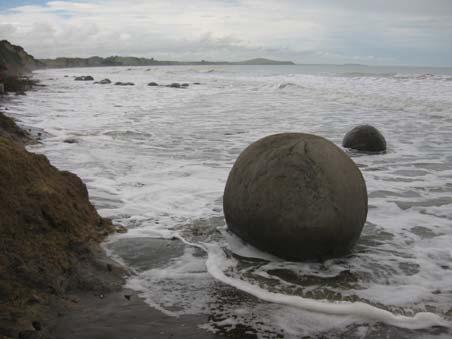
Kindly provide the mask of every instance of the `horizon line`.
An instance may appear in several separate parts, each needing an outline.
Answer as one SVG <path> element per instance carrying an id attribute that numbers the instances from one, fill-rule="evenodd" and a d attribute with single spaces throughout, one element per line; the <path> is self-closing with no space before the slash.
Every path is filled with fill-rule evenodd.
<path id="1" fill-rule="evenodd" d="M 275 59 L 264 57 L 256 57 L 248 59 L 237 60 L 233 61 L 229 60 L 209 60 L 205 59 L 197 60 L 165 60 L 155 59 L 154 57 L 150 57 L 127 55 L 113 55 L 105 56 L 93 55 L 88 57 L 70 56 L 34 58 L 38 60 L 54 60 L 62 58 L 73 59 L 79 59 L 100 58 L 104 59 L 112 57 L 133 58 L 153 60 L 157 62 L 165 62 L 188 63 L 202 63 L 203 61 L 206 63 L 237 63 L 261 59 L 277 62 L 282 62 L 293 63 L 293 65 L 272 65 L 275 66 L 346 66 L 379 67 L 397 67 L 430 68 L 452 68 L 452 65 L 421 65 L 417 64 L 413 65 L 409 64 L 366 64 L 349 62 L 339 63 L 308 63 L 286 60 Z M 145 66 L 127 66 L 130 67 L 147 67 Z M 254 65 L 257 66 L 267 66 L 265 65 Z"/>

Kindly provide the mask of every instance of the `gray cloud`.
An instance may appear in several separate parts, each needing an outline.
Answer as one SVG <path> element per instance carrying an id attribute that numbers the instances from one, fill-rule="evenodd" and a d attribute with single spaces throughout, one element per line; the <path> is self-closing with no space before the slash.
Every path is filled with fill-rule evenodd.
<path id="1" fill-rule="evenodd" d="M 133 0 L 127 1 L 111 0 L 75 1 L 51 1 L 43 6 L 24 6 L 2 11 L 0 15 L 0 37 L 21 45 L 38 57 L 109 55 L 132 55 L 154 57 L 161 59 L 197 60 L 201 59 L 234 60 L 261 56 L 310 63 L 334 63 L 357 62 L 377 64 L 407 64 L 452 65 L 452 0 L 382 0 L 378 1 L 362 0 L 333 1 L 293 0 L 272 1 L 268 0 L 152 0 Z"/>

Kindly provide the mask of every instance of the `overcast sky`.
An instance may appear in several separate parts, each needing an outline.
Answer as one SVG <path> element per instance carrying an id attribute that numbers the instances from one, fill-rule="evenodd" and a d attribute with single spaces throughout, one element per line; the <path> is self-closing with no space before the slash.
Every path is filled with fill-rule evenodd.
<path id="1" fill-rule="evenodd" d="M 22 46 L 36 57 L 129 55 L 151 57 L 163 60 L 240 60 L 258 57 L 264 57 L 301 63 L 347 63 L 452 66 L 452 0 L 232 0 L 85 0 L 63 1 L 21 0 L 0 0 L 0 38 Z"/>

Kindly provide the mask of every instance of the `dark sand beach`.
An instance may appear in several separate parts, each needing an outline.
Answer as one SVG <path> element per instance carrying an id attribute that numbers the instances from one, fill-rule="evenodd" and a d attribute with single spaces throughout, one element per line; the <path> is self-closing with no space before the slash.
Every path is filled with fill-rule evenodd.
<path id="1" fill-rule="evenodd" d="M 205 323 L 208 317 L 200 316 L 184 316 L 176 318 L 164 314 L 157 310 L 151 308 L 132 291 L 124 289 L 101 297 L 91 294 L 79 294 L 74 297 L 76 301 L 70 307 L 66 309 L 53 330 L 55 338 L 62 339 L 123 339 L 128 338 L 143 339 L 154 338 L 158 339 L 177 338 L 210 339 L 222 338 L 222 336 L 216 335 L 199 328 L 196 324 Z"/>

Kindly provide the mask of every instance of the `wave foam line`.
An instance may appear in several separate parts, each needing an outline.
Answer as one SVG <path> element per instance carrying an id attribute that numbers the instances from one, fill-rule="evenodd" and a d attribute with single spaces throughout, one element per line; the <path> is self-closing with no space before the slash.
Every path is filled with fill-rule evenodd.
<path id="1" fill-rule="evenodd" d="M 419 312 L 412 317 L 393 314 L 393 313 L 362 302 L 332 302 L 309 299 L 297 296 L 270 292 L 248 282 L 226 276 L 220 266 L 234 266 L 226 263 L 228 262 L 223 250 L 218 245 L 206 244 L 203 245 L 189 242 L 179 235 L 174 236 L 186 244 L 192 246 L 202 249 L 209 255 L 206 264 L 208 273 L 217 280 L 256 297 L 264 301 L 285 305 L 313 312 L 344 316 L 353 316 L 365 320 L 375 322 L 381 322 L 396 327 L 415 330 L 428 328 L 436 326 L 445 327 L 452 327 L 452 324 L 436 314 L 429 312 Z"/>

